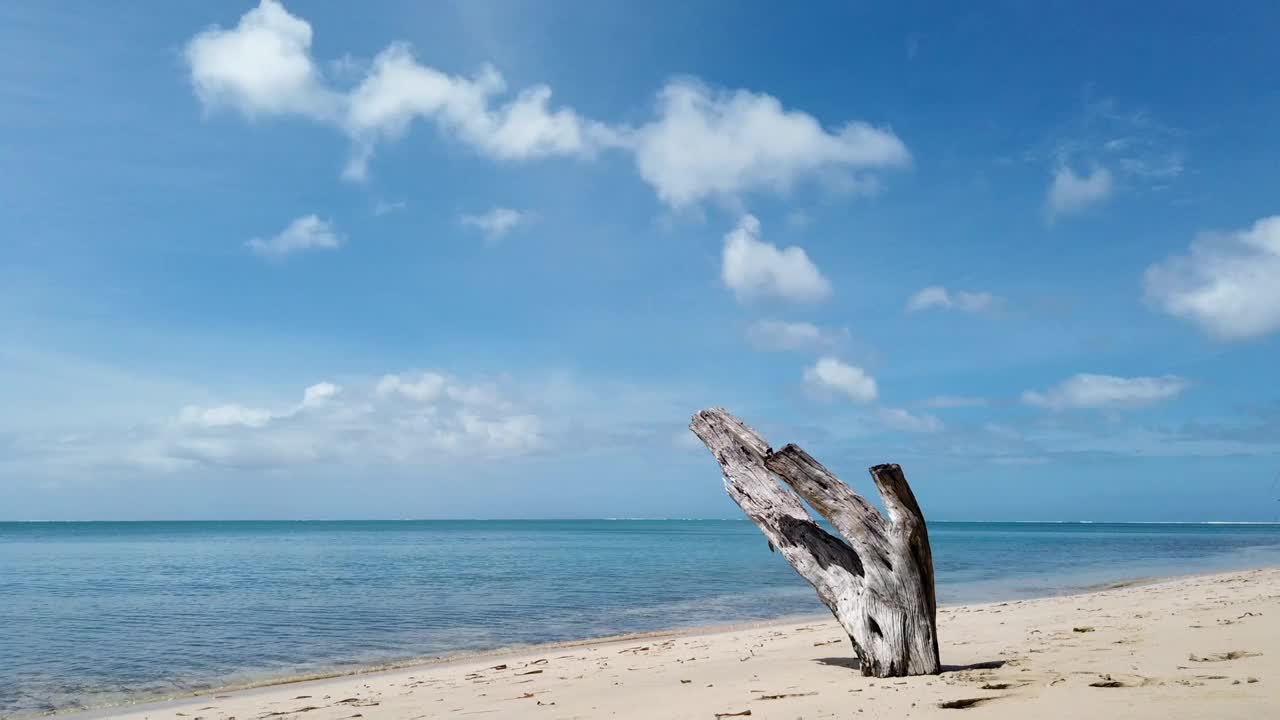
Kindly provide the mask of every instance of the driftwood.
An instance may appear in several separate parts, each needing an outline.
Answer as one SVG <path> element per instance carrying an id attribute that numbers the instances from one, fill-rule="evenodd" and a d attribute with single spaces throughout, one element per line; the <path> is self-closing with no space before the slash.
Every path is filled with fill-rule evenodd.
<path id="1" fill-rule="evenodd" d="M 932 557 L 923 515 L 898 464 L 879 465 L 869 468 L 888 514 L 888 519 L 799 447 L 791 443 L 775 453 L 758 433 L 723 409 L 715 408 L 696 413 L 690 427 L 722 466 L 726 492 L 792 566 L 814 588 L 850 637 L 863 675 L 885 677 L 939 673 L 940 665 L 936 627 L 936 605 Z M 828 533 L 811 518 L 800 499 L 822 515 L 844 539 Z M 795 492 L 788 491 L 774 480 L 775 475 Z"/>

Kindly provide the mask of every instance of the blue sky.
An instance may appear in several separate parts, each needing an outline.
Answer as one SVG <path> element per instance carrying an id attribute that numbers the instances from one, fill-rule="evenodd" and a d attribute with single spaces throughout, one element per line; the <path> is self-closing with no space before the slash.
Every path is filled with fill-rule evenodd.
<path id="1" fill-rule="evenodd" d="M 1280 516 L 1280 396 L 1274 381 L 1280 348 L 1280 142 L 1273 4 L 1170 4 L 1158 13 L 1086 3 L 1009 3 L 970 8 L 904 3 L 830 3 L 793 11 L 775 3 L 378 3 L 368 7 L 266 0 L 261 4 L 7 4 L 0 11 L 0 158 L 0 519 L 459 517 L 736 517 L 713 462 L 684 428 L 691 412 L 713 404 L 731 408 L 778 445 L 797 441 L 866 493 L 865 466 L 899 461 L 933 519 L 1273 520 Z"/>

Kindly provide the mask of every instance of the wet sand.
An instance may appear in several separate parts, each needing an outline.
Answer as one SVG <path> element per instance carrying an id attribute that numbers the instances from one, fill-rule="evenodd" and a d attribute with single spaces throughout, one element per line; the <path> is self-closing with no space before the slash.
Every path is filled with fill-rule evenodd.
<path id="1" fill-rule="evenodd" d="M 883 680 L 859 676 L 848 641 L 830 617 L 735 628 L 708 629 L 514 650 L 396 669 L 95 711 L 91 716 L 179 720 L 414 720 L 455 717 L 534 718 L 901 718 L 960 717 L 1020 718 L 1280 718 L 1280 568 L 1121 586 L 1083 595 L 942 608 L 939 613 L 943 674 L 935 676 Z"/>

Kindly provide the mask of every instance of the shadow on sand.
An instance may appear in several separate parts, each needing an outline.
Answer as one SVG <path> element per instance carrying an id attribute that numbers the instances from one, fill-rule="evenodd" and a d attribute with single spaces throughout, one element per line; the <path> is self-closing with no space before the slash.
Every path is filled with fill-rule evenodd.
<path id="1" fill-rule="evenodd" d="M 988 670 L 1002 668 L 1007 661 L 1001 660 L 995 660 L 962 665 L 943 665 L 941 669 L 942 673 L 954 672 L 968 670 Z M 822 665 L 842 667 L 856 670 L 860 669 L 860 664 L 856 657 L 827 657 L 814 659 L 817 663 Z"/>

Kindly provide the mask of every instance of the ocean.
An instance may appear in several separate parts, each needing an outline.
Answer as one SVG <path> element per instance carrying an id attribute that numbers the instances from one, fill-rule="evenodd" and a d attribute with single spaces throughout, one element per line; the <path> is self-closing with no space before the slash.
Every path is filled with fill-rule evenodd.
<path id="1" fill-rule="evenodd" d="M 652 630 L 825 613 L 814 594 L 747 520 L 591 520 L 583 521 L 467 521 L 0 523 L 0 716 L 94 707 L 289 677 L 336 672 L 467 651 Z M 940 603 L 982 601 L 1062 594 L 1125 580 L 1280 564 L 1280 525 L 930 523 Z"/>

